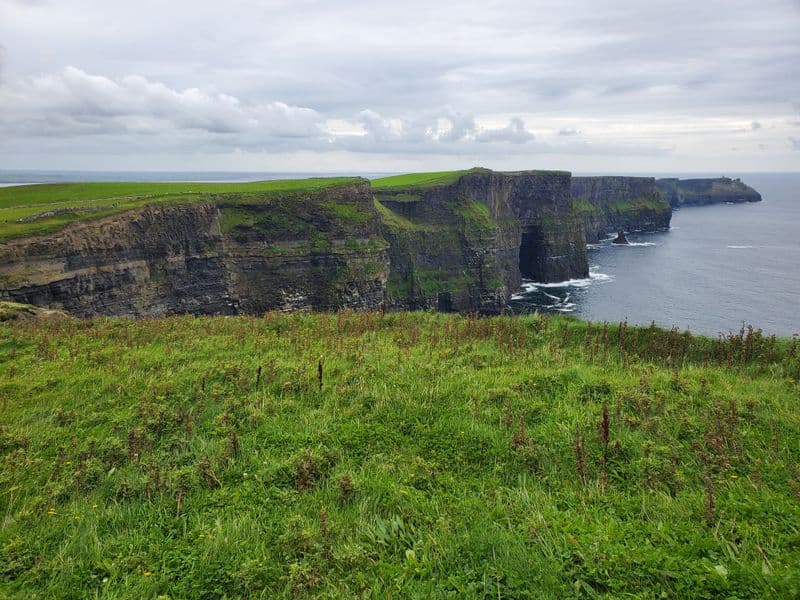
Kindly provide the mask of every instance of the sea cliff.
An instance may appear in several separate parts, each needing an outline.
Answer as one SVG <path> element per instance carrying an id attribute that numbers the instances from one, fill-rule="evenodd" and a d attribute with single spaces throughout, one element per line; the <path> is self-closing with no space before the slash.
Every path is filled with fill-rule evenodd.
<path id="1" fill-rule="evenodd" d="M 494 172 L 484 168 L 464 171 L 402 175 L 369 181 L 361 178 L 314 179 L 244 184 L 99 184 L 23 187 L 0 190 L 0 300 L 25 303 L 79 315 L 153 316 L 175 314 L 258 314 L 268 310 L 428 309 L 489 314 L 502 313 L 524 277 L 541 283 L 588 277 L 587 245 L 618 231 L 652 231 L 669 227 L 672 207 L 663 197 L 686 189 L 699 190 L 698 183 L 638 177 L 574 177 L 563 171 Z M 710 184 L 716 199 L 726 197 L 721 189 L 740 189 L 735 182 Z"/>
<path id="2" fill-rule="evenodd" d="M 656 185 L 655 178 L 643 177 L 598 176 L 600 177 L 572 177 L 571 188 L 575 210 L 579 216 L 584 228 L 588 242 L 595 243 L 620 230 L 629 231 L 655 231 L 669 228 L 672 212 L 670 205 L 666 202 Z"/>
<path id="3" fill-rule="evenodd" d="M 558 281 L 588 275 L 584 232 L 572 209 L 569 173 L 549 171 L 501 173 L 478 169 L 465 173 L 456 180 L 424 185 L 395 183 L 391 177 L 374 183 L 376 203 L 380 213 L 384 235 L 389 242 L 391 267 L 387 298 L 387 305 L 398 308 L 436 308 L 443 310 L 502 312 L 511 293 L 519 288 L 522 276 L 540 281 Z"/>
<path id="4" fill-rule="evenodd" d="M 389 270 L 387 244 L 380 234 L 369 181 L 358 181 L 311 192 L 247 193 L 214 194 L 203 199 L 177 204 L 149 204 L 110 216 L 74 222 L 51 234 L 8 240 L 0 245 L 0 298 L 60 309 L 82 316 L 101 315 L 230 314 L 299 309 L 377 308 L 383 301 L 383 289 Z"/>

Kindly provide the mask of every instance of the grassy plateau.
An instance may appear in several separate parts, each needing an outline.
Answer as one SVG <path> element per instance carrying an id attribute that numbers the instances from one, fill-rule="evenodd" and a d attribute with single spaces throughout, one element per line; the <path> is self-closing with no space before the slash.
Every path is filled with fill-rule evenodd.
<path id="1" fill-rule="evenodd" d="M 484 318 L 418 313 L 267 314 L 262 317 L 125 319 L 39 318 L 9 304 L 0 325 L 0 598 L 796 598 L 800 595 L 799 352 L 797 340 L 777 340 L 748 329 L 717 340 L 656 328 L 589 324 L 557 317 Z"/>
<path id="2" fill-rule="evenodd" d="M 74 221 L 98 218 L 118 213 L 149 204 L 170 203 L 177 204 L 198 201 L 215 201 L 217 196 L 229 194 L 247 195 L 262 199 L 272 197 L 315 192 L 326 188 L 364 181 L 356 177 L 329 177 L 321 178 L 276 180 L 240 183 L 147 182 L 71 183 L 26 185 L 0 188 L 0 242 L 13 238 L 51 233 Z"/>
<path id="3" fill-rule="evenodd" d="M 469 172 L 468 170 L 460 170 L 456 171 L 415 173 L 396 175 L 371 180 L 372 188 L 376 190 L 407 189 L 423 189 L 453 184 L 458 181 L 460 177 Z"/>

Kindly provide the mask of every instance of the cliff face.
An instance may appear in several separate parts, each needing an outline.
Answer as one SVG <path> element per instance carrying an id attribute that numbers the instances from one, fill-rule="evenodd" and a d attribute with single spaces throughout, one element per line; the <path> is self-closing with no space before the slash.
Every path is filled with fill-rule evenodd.
<path id="1" fill-rule="evenodd" d="M 381 217 L 382 231 L 389 244 L 391 270 L 387 290 L 387 304 L 394 308 L 412 309 L 431 308 L 446 311 L 478 311 L 491 313 L 503 310 L 509 294 L 504 278 L 505 273 L 515 267 L 512 257 L 514 239 L 508 240 L 506 233 L 492 217 L 486 205 L 478 202 L 470 195 L 462 180 L 455 184 L 414 194 L 402 193 L 376 193 L 375 203 Z"/>
<path id="2" fill-rule="evenodd" d="M 670 205 L 666 202 L 659 191 L 654 178 L 638 177 L 601 176 L 603 177 L 572 177 L 571 190 L 575 210 L 583 224 L 588 242 L 594 243 L 619 230 L 632 231 L 653 231 L 669 228 L 672 213 Z"/>
<path id="3" fill-rule="evenodd" d="M 52 235 L 14 240 L 0 244 L 0 299 L 64 309 L 79 315 L 156 315 L 180 313 L 211 314 L 257 313 L 269 309 L 333 309 L 347 306 L 373 308 L 380 306 L 388 270 L 387 243 L 380 237 L 369 182 L 308 194 L 261 195 L 255 194 L 226 194 L 191 204 L 147 206 L 103 219 L 75 223 Z"/>
<path id="4" fill-rule="evenodd" d="M 573 212 L 569 190 L 570 174 L 555 172 L 498 173 L 478 170 L 465 174 L 453 183 L 427 189 L 401 188 L 375 191 L 376 204 L 381 216 L 384 237 L 389 241 L 391 269 L 387 297 L 389 306 L 400 308 L 432 307 L 442 310 L 477 311 L 489 313 L 502 311 L 511 293 L 519 287 L 522 276 L 541 281 L 555 281 L 588 276 L 584 234 Z"/>
<path id="5" fill-rule="evenodd" d="M 724 203 L 758 202 L 762 200 L 761 196 L 757 191 L 743 183 L 740 179 L 723 178 L 699 179 L 686 179 L 682 180 L 675 178 L 657 179 L 656 185 L 673 208 L 684 206 Z"/>
<path id="6" fill-rule="evenodd" d="M 53 233 L 0 241 L 0 299 L 65 310 L 77 315 L 256 314 L 268 310 L 316 309 L 432 308 L 447 311 L 502 312 L 524 276 L 542 283 L 588 277 L 586 244 L 616 230 L 650 230 L 668 227 L 671 213 L 651 178 L 598 177 L 573 179 L 567 172 L 531 171 L 504 173 L 478 169 L 448 174 L 440 181 L 431 174 L 388 185 L 355 179 L 319 187 L 290 186 L 282 191 L 204 192 L 202 196 L 144 205 L 117 214 L 74 222 Z"/>

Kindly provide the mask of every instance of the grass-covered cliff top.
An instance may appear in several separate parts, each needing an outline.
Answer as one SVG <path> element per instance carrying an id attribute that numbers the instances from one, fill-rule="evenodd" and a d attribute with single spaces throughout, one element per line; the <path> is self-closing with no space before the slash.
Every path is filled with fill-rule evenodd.
<path id="1" fill-rule="evenodd" d="M 7 598 L 371 597 L 608 598 L 793 598 L 800 588 L 800 418 L 798 414 L 798 344 L 744 332 L 719 341 L 653 328 L 590 325 L 568 319 L 543 317 L 472 319 L 453 315 L 409 313 L 270 315 L 260 318 L 176 318 L 141 320 L 24 319 L 0 324 L 0 596 Z"/>
<path id="2" fill-rule="evenodd" d="M 95 182 L 26 185 L 0 188 L 0 208 L 100 199 L 153 198 L 174 195 L 257 192 L 312 191 L 359 181 L 358 177 L 318 178 L 273 180 L 237 183 L 155 182 Z"/>
<path id="3" fill-rule="evenodd" d="M 447 186 L 457 183 L 461 177 L 470 172 L 481 170 L 477 169 L 441 172 L 415 173 L 396 175 L 372 180 L 371 183 L 376 199 L 384 201 L 388 200 L 396 202 L 417 202 L 423 199 L 423 194 L 425 190 Z"/>
<path id="4" fill-rule="evenodd" d="M 163 203 L 181 203 L 208 199 L 216 195 L 233 194 L 254 194 L 261 195 L 312 192 L 365 180 L 355 177 L 332 177 L 303 179 L 277 180 L 241 183 L 207 183 L 173 182 L 168 183 L 134 182 L 40 184 L 0 188 L 0 242 L 7 239 L 48 233 L 56 230 L 71 222 L 106 216 L 148 204 Z"/>
<path id="5" fill-rule="evenodd" d="M 475 167 L 470 169 L 453 171 L 403 174 L 375 179 L 371 181 L 374 191 L 386 193 L 408 191 L 415 191 L 450 185 L 457 182 L 463 176 L 472 173 L 493 173 L 491 169 Z M 542 171 L 528 170 L 530 171 L 496 172 L 496 173 L 508 175 L 535 174 L 549 174 L 563 176 L 570 176 L 570 171 Z"/>
<path id="6" fill-rule="evenodd" d="M 397 175 L 374 179 L 371 182 L 373 189 L 388 191 L 407 188 L 424 189 L 448 185 L 455 183 L 462 176 L 471 171 L 467 170 L 459 170 L 455 171 L 415 173 Z"/>

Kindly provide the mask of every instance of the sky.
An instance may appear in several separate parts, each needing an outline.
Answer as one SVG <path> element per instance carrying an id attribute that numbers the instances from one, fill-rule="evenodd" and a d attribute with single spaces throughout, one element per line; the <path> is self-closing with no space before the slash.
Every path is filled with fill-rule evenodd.
<path id="1" fill-rule="evenodd" d="M 585 173 L 624 173 L 800 171 L 800 0 L 620 0 L 520 0 L 370 2 L 362 0 L 220 1 L 188 0 L 0 0 L 0 169 L 333 172 L 365 173 L 440 170 L 481 166 L 502 170 L 561 169 Z"/>

